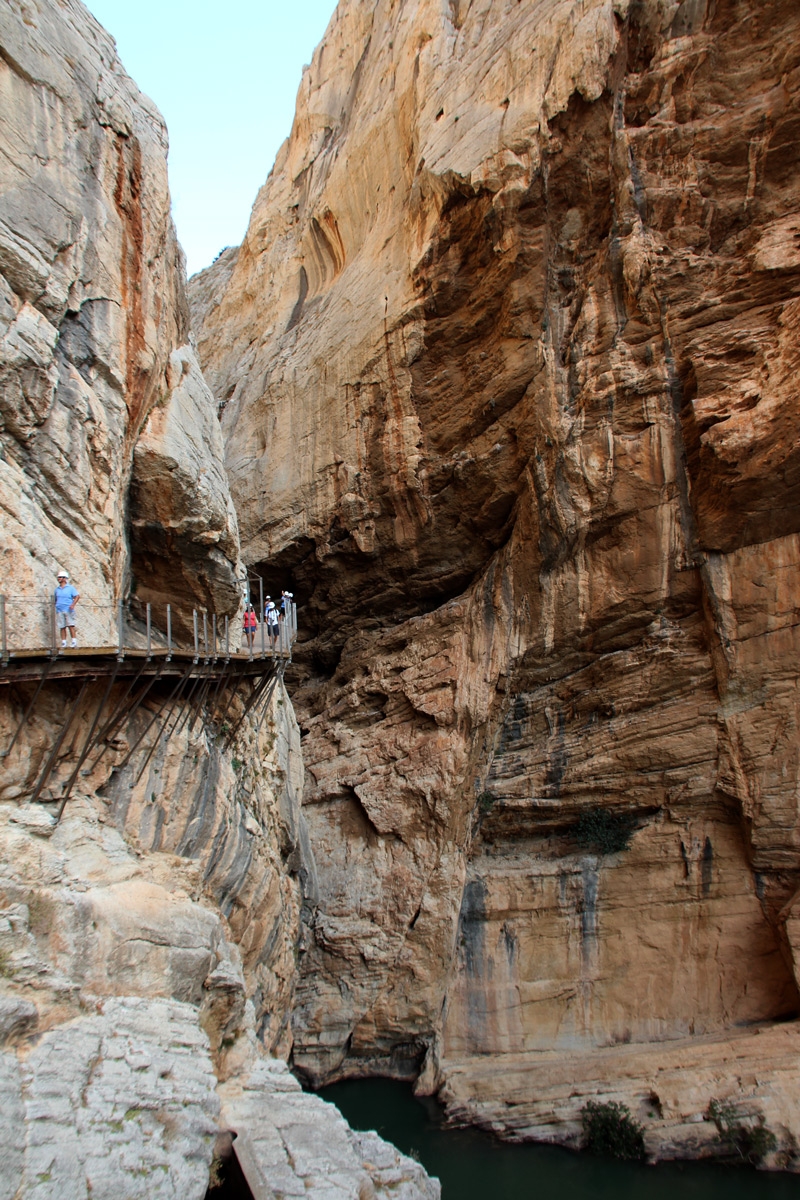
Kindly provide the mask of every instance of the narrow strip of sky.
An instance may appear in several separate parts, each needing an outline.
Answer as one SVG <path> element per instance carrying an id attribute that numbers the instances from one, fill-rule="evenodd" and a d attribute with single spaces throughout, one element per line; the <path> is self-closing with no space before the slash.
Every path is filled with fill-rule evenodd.
<path id="1" fill-rule="evenodd" d="M 208 265 L 224 246 L 241 242 L 257 191 L 266 179 L 280 144 L 290 132 L 303 65 L 309 62 L 335 8 L 335 0 L 295 0 L 295 4 L 268 0 L 238 0 L 227 4 L 209 0 L 88 0 L 88 7 L 115 39 L 122 64 L 143 92 L 154 100 L 167 121 L 170 140 L 169 171 L 174 221 L 186 255 L 189 275 Z"/>

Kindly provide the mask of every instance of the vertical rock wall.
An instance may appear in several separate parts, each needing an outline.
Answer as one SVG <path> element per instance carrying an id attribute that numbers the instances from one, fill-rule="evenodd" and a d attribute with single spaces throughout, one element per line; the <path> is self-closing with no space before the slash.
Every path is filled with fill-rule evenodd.
<path id="1" fill-rule="evenodd" d="M 376 1135 L 356 1135 L 332 1106 L 304 1094 L 286 1069 L 301 906 L 315 896 L 314 861 L 300 804 L 303 776 L 297 723 L 282 682 L 270 694 L 270 707 L 246 714 L 228 689 L 236 671 L 219 672 L 216 689 L 175 689 L 173 680 L 106 675 L 108 657 L 92 680 L 79 650 L 73 678 L 64 663 L 38 687 L 0 669 L 0 1135 L 3 1145 L 0 1196 L 20 1200 L 203 1199 L 219 1133 L 234 1131 L 259 1195 L 328 1194 L 438 1200 L 439 1184 Z M 117 600 L 153 604 L 156 622 L 173 603 L 173 633 L 185 633 L 187 606 L 236 617 L 241 597 L 237 523 L 228 488 L 216 408 L 189 341 L 182 258 L 170 219 L 164 122 L 121 69 L 112 41 L 77 0 L 10 0 L 0 8 L 0 545 L 10 650 L 48 647 L 54 569 L 67 566 L 82 595 L 78 613 L 79 649 L 105 647 L 114 637 Z M 86 757 L 84 749 L 111 712 L 119 715 Z M 29 802 L 45 762 L 48 786 Z M 222 705 L 239 732 L 220 728 Z"/>
<path id="2" fill-rule="evenodd" d="M 238 533 L 223 466 L 214 404 L 189 345 L 183 258 L 172 226 L 167 178 L 167 133 L 160 114 L 123 71 L 112 40 L 77 0 L 59 5 L 32 0 L 9 0 L 0 13 L 0 100 L 4 122 L 0 191 L 0 488 L 4 516 L 1 539 L 4 592 L 9 596 L 9 618 L 18 621 L 47 597 L 58 565 L 71 570 L 100 639 L 109 622 L 114 602 L 135 591 L 140 601 L 198 603 L 224 613 L 237 610 Z"/>
<path id="3" fill-rule="evenodd" d="M 798 502 L 797 435 L 800 18 L 789 0 L 479 3 L 344 0 L 302 81 L 293 131 L 256 201 L 245 242 L 192 282 L 194 317 L 203 368 L 219 401 L 246 561 L 294 582 L 308 633 L 298 703 L 307 773 L 304 803 L 321 875 L 295 1013 L 295 1060 L 314 1080 L 353 1071 L 423 1072 L 422 1087 L 442 1087 L 453 1112 L 526 1136 L 575 1138 L 582 1089 L 615 1094 L 644 1112 L 660 1064 L 706 1063 L 699 1087 L 657 1098 L 654 1143 L 693 1153 L 714 1133 L 701 1119 L 713 1094 L 763 1106 L 766 1087 L 774 1121 L 793 1130 L 781 1052 L 730 1040 L 732 1029 L 796 1017 L 793 902 L 800 879 L 797 821 Z M 600 809 L 628 830 L 627 848 L 586 832 Z M 760 1077 L 758 1097 L 735 1065 L 747 1060 Z M 632 1047 L 611 1061 L 604 1047 Z"/>

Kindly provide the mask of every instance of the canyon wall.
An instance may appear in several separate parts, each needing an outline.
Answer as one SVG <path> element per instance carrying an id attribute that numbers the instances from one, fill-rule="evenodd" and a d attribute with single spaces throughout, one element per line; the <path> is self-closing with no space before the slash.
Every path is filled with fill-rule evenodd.
<path id="1" fill-rule="evenodd" d="M 92 620 L 99 638 L 117 599 L 202 606 L 233 615 L 239 606 L 238 532 L 222 461 L 222 446 L 213 402 L 189 342 L 184 263 L 171 220 L 167 173 L 167 134 L 161 115 L 122 70 L 111 38 L 78 2 L 56 5 L 29 0 L 10 0 L 0 15 L 0 93 L 5 126 L 0 181 L 0 485 L 3 506 L 2 559 L 10 622 L 50 594 L 58 566 L 70 571 L 83 596 L 85 621 Z"/>
<path id="2" fill-rule="evenodd" d="M 300 86 L 293 129 L 256 201 L 245 241 L 192 281 L 190 292 L 201 363 L 219 404 L 244 557 L 275 586 L 290 577 L 302 612 L 297 691 L 306 777 L 303 803 L 318 866 L 318 897 L 307 923 L 294 1016 L 294 1063 L 314 1081 L 371 1071 L 407 1076 L 443 1097 L 452 1115 L 512 1136 L 575 1141 L 586 1096 L 622 1099 L 646 1120 L 650 1153 L 703 1153 L 713 1142 L 709 1100 L 730 1098 L 747 1120 L 765 1115 L 792 1163 L 798 1047 L 798 691 L 800 540 L 797 367 L 800 360 L 800 14 L 791 0 L 415 0 L 342 0 Z"/>
<path id="3" fill-rule="evenodd" d="M 126 636 L 133 636 L 147 602 L 163 631 L 164 606 L 173 604 L 173 634 L 186 634 L 186 609 L 195 606 L 238 620 L 242 573 L 236 517 L 227 482 L 216 407 L 190 341 L 182 255 L 171 223 L 163 118 L 123 71 L 112 40 L 77 0 L 8 0 L 0 9 L 0 491 L 5 641 L 0 666 L 0 1067 L 3 1200 L 205 1197 L 215 1149 L 229 1151 L 234 1134 L 262 1194 L 438 1198 L 439 1184 L 375 1135 L 354 1134 L 333 1107 L 303 1093 L 286 1068 L 302 908 L 316 896 L 315 865 L 299 800 L 304 786 L 298 727 L 282 678 L 247 717 L 235 670 L 218 664 L 213 678 L 178 688 L 169 670 L 136 676 L 100 648 L 116 645 L 118 602 L 128 611 Z M 78 649 L 52 663 L 46 654 L 55 570 L 68 568 L 81 594 L 77 615 Z"/>

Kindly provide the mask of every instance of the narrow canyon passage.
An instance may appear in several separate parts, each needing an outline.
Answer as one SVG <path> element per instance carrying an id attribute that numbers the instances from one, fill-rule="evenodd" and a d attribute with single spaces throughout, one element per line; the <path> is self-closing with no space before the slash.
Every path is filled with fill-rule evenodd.
<path id="1" fill-rule="evenodd" d="M 301 82 L 293 128 L 255 200 L 246 237 L 189 281 L 171 217 L 164 118 L 124 71 L 112 40 L 78 0 L 10 0 L 0 11 L 0 541 L 4 629 L 0 668 L 0 1065 L 9 1198 L 203 1197 L 232 1147 L 252 1194 L 438 1199 L 440 1186 L 412 1155 L 342 1117 L 312 1091 L 378 1077 L 411 1087 L 475 1137 L 586 1146 L 592 1105 L 608 1106 L 648 1161 L 721 1156 L 797 1172 L 800 909 L 798 705 L 800 528 L 797 371 L 800 351 L 800 10 L 779 0 L 341 0 Z M 78 586 L 76 646 L 59 647 L 53 583 L 67 571 Z M 296 627 L 273 652 L 267 606 L 284 592 L 297 603 Z"/>

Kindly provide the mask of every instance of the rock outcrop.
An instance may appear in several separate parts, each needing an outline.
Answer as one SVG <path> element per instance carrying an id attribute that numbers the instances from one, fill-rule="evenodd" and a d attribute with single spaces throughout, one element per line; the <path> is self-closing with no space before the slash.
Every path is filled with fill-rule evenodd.
<path id="1" fill-rule="evenodd" d="M 220 1087 L 223 1123 L 233 1129 L 250 1129 L 245 1147 L 237 1146 L 240 1160 L 257 1165 L 255 1176 L 263 1184 L 265 1194 L 290 1197 L 302 1195 L 340 1197 L 400 1197 L 404 1200 L 439 1200 L 440 1188 L 416 1161 L 401 1154 L 374 1132 L 353 1132 L 333 1105 L 306 1093 L 281 1060 L 261 1058 L 250 1074 Z"/>
<path id="2" fill-rule="evenodd" d="M 0 92 L 4 121 L 4 151 L 0 171 L 0 492 L 4 516 L 1 540 L 4 589 L 12 604 L 49 593 L 57 566 L 69 568 L 101 631 L 117 600 L 170 601 L 235 614 L 240 601 L 237 528 L 224 470 L 215 407 L 189 342 L 183 258 L 172 226 L 167 178 L 167 134 L 161 115 L 123 71 L 112 40 L 77 0 L 60 5 L 28 0 L 9 0 L 0 14 Z"/>
<path id="3" fill-rule="evenodd" d="M 290 573 L 308 632 L 298 704 L 306 772 L 304 804 L 319 869 L 319 903 L 310 924 L 294 1019 L 294 1060 L 313 1080 L 370 1071 L 417 1075 L 424 1090 L 439 1090 L 455 1114 L 508 1134 L 571 1140 L 585 1094 L 612 1095 L 647 1113 L 651 1153 L 670 1152 L 678 1124 L 700 1130 L 682 1152 L 699 1154 L 712 1136 L 702 1118 L 712 1097 L 760 1104 L 737 1064 L 738 1028 L 787 1021 L 780 1033 L 750 1034 L 741 1055 L 775 1095 L 768 1106 L 786 1154 L 800 1130 L 787 1102 L 800 1035 L 796 956 L 798 883 L 798 422 L 800 13 L 790 0 L 540 0 L 532 5 L 342 0 L 302 82 L 292 132 L 255 204 L 246 240 L 191 283 L 201 363 L 219 403 L 245 560 L 276 582 Z M 652 1099 L 654 1072 L 667 1057 L 672 1067 L 703 1060 L 697 1090 Z"/>
<path id="4" fill-rule="evenodd" d="M 324 1186 L 343 1200 L 396 1195 L 398 1185 L 409 1200 L 437 1200 L 439 1185 L 380 1138 L 353 1134 L 333 1107 L 303 1093 L 280 1059 L 265 1058 L 265 1050 L 286 1055 L 291 1046 L 288 1025 L 295 982 L 294 955 L 299 928 L 301 851 L 297 844 L 299 735 L 283 691 L 258 735 L 252 730 L 236 748 L 242 761 L 214 753 L 207 729 L 175 739 L 134 786 L 130 770 L 106 770 L 105 788 L 93 777 L 56 825 L 47 805 L 0 804 L 0 1078 L 4 1080 L 3 1128 L 11 1148 L 0 1194 L 56 1200 L 85 1200 L 89 1197 L 204 1197 L 219 1129 L 239 1133 L 249 1167 L 278 1197 Z M 117 741 L 117 760 L 139 730 Z M 64 766 L 75 758 L 67 747 Z"/>

